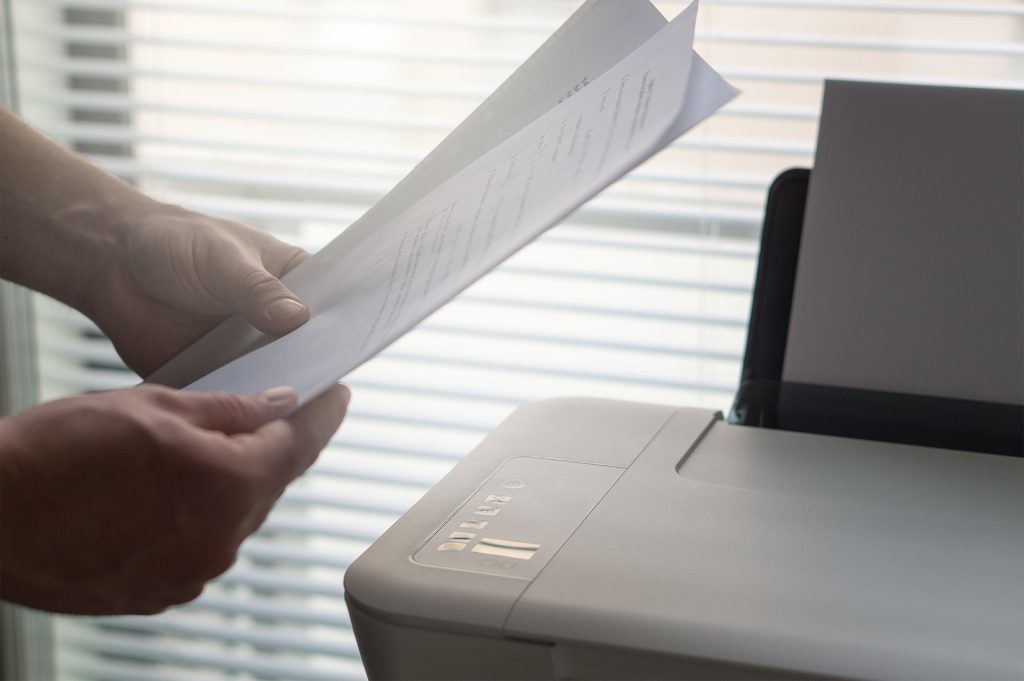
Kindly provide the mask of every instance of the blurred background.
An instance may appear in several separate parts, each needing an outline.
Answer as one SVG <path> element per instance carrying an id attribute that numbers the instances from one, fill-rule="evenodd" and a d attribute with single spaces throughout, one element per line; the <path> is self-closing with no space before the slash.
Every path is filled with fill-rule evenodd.
<path id="1" fill-rule="evenodd" d="M 586 395 L 727 410 L 738 382 L 766 188 L 779 171 L 811 165 L 824 78 L 1024 88 L 1024 0 L 702 0 L 698 23 L 697 50 L 743 93 L 733 103 L 581 209 L 347 379 L 355 395 L 347 421 L 312 471 L 289 490 L 262 530 L 244 545 L 238 563 L 194 603 L 159 616 L 92 619 L 49 618 L 5 608 L 7 628 L 5 658 L 63 680 L 336 680 L 364 678 L 343 601 L 342 578 L 348 564 L 521 402 L 554 396 Z M 576 9 L 577 0 L 4 0 L 7 103 L 46 133 L 157 198 L 262 228 L 312 251 L 327 243 L 392 187 Z M 77 313 L 39 296 L 32 301 L 35 362 L 20 374 L 23 394 L 40 399 L 137 383 L 93 324 Z M 686 2 L 655 2 L 671 18 Z"/>

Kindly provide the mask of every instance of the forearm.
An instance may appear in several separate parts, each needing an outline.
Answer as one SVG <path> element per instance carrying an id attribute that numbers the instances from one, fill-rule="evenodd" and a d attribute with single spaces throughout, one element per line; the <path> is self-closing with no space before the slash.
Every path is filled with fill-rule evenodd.
<path id="1" fill-rule="evenodd" d="M 124 183 L 35 131 L 6 109 L 0 108 L 0 277 L 32 288 L 78 308 L 102 274 L 121 259 L 119 231 L 127 221 L 151 208 L 154 202 Z"/>

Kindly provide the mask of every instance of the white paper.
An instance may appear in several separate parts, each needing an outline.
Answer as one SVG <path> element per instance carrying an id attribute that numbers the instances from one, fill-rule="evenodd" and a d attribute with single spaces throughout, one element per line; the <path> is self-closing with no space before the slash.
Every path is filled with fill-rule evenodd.
<path id="1" fill-rule="evenodd" d="M 693 125 L 709 115 L 737 94 L 692 51 L 696 2 L 666 26 L 664 18 L 637 9 L 649 3 L 627 3 L 605 0 L 584 5 L 557 34 L 379 205 L 284 280 L 312 309 L 309 323 L 279 340 L 264 336 L 238 318 L 221 325 L 150 378 L 158 382 L 184 384 L 182 377 L 203 376 L 186 386 L 190 390 L 253 393 L 278 385 L 294 385 L 304 403 L 396 340 L 455 295 Z M 615 35 L 613 51 L 626 54 L 612 65 L 599 38 Z M 573 56 L 562 79 L 551 76 L 568 55 Z"/>

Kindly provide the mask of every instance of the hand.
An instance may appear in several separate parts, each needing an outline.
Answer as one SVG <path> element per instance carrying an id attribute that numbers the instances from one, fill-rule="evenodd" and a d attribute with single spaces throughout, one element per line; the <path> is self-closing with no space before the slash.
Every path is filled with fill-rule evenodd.
<path id="1" fill-rule="evenodd" d="M 127 365 L 145 377 L 231 313 L 240 313 L 256 328 L 270 335 L 284 335 L 309 320 L 309 309 L 278 278 L 309 256 L 305 251 L 238 223 L 196 213 L 174 206 L 145 201 L 143 210 L 123 216 L 113 233 L 117 235 L 111 264 L 98 276 L 82 300 L 82 308 L 109 337 Z"/>
<path id="2" fill-rule="evenodd" d="M 275 389 L 260 396 L 179 392 L 156 386 L 141 387 L 67 398 L 32 408 L 0 421 L 0 541 L 0 597 L 32 607 L 67 613 L 96 615 L 153 613 L 198 597 L 207 581 L 230 568 L 241 542 L 259 527 L 286 485 L 311 465 L 343 418 L 350 394 L 339 385 L 285 419 L 279 418 L 294 409 L 298 399 L 293 389 Z"/>
<path id="3" fill-rule="evenodd" d="M 211 217 L 155 201 L 36 132 L 10 112 L 0 106 L 0 159 L 0 219 L 0 276 L 61 300 L 91 317 L 110 338 L 126 363 L 145 377 L 229 314 L 240 313 L 256 328 L 271 335 L 285 335 L 309 319 L 309 309 L 277 279 L 308 256 L 305 252 L 235 222 Z"/>

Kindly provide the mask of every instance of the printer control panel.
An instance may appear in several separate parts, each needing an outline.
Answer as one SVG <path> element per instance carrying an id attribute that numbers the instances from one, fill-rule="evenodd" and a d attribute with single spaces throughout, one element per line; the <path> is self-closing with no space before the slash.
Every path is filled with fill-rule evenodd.
<path id="1" fill-rule="evenodd" d="M 414 562 L 431 566 L 488 573 L 509 577 L 533 579 L 569 538 L 625 471 L 619 467 L 531 457 L 518 457 L 506 461 L 413 555 Z"/>

